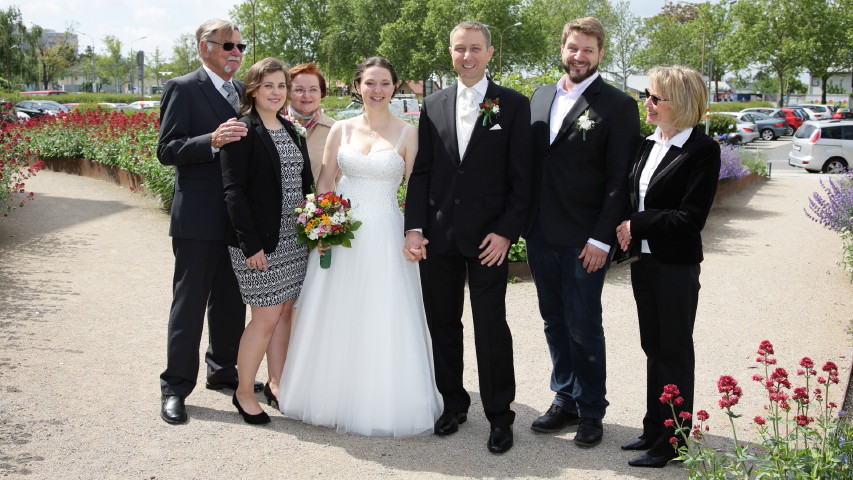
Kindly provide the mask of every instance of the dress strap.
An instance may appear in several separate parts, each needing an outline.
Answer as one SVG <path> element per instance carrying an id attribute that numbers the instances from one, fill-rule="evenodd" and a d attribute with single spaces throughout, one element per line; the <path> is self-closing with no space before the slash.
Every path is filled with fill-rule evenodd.
<path id="1" fill-rule="evenodd" d="M 398 153 L 399 148 L 403 141 L 409 128 L 412 125 L 406 124 L 402 130 L 400 137 L 397 143 L 394 148 L 394 153 Z"/>
<path id="2" fill-rule="evenodd" d="M 342 124 L 342 128 L 341 145 L 345 145 L 348 143 L 347 136 L 347 126 L 348 122 L 349 121 L 345 120 L 341 122 Z"/>

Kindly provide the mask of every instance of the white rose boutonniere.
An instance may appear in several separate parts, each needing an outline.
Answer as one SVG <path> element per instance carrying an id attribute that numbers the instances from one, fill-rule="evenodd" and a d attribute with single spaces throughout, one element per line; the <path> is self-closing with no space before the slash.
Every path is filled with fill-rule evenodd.
<path id="1" fill-rule="evenodd" d="M 586 139 L 586 135 L 587 131 L 591 130 L 596 126 L 596 122 L 590 119 L 589 114 L 589 110 L 586 110 L 583 115 L 578 118 L 575 123 L 578 130 L 582 131 L 582 137 L 584 142 Z"/>
<path id="2" fill-rule="evenodd" d="M 307 138 L 307 136 L 308 132 L 306 128 L 297 122 L 293 122 L 292 124 L 295 132 L 297 135 L 297 140 L 301 146 L 301 138 Z"/>

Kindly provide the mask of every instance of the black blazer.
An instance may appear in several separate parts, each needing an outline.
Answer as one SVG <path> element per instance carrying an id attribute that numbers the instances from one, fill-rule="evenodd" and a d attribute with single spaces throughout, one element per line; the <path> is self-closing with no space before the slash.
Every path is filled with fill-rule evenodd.
<path id="1" fill-rule="evenodd" d="M 582 249 L 590 237 L 608 245 L 615 243 L 615 230 L 621 219 L 627 199 L 627 174 L 640 140 L 638 105 L 635 100 L 598 77 L 586 89 L 563 120 L 561 128 L 553 143 L 549 143 L 551 107 L 557 92 L 557 83 L 541 87 L 534 92 L 531 101 L 533 156 L 534 160 L 534 190 L 531 213 L 525 233 L 529 232 L 538 215 L 543 233 L 548 244 Z M 595 126 L 585 134 L 577 128 L 576 121 L 587 110 Z"/>
<path id="2" fill-rule="evenodd" d="M 479 246 L 486 235 L 493 232 L 514 241 L 519 237 L 527 214 L 531 187 L 529 127 L 530 112 L 527 98 L 514 90 L 499 86 L 489 81 L 485 98 L 499 100 L 499 114 L 483 127 L 481 116 L 476 122 L 466 152 L 459 152 L 456 131 L 456 84 L 433 94 L 424 99 L 419 122 L 419 146 L 406 197 L 405 229 L 422 228 L 431 252 L 444 253 L 454 245 L 464 256 L 477 256 L 480 252 Z"/>
<path id="3" fill-rule="evenodd" d="M 195 71 L 168 81 L 161 99 L 160 126 L 157 155 L 162 164 L 176 166 L 174 194 L 171 210 L 170 235 L 174 237 L 199 240 L 224 240 L 227 215 L 222 193 L 222 178 L 218 153 L 214 154 L 211 149 L 211 134 L 221 123 L 238 116 L 233 108 L 215 87 L 202 66 Z M 234 81 L 238 94 L 242 91 L 242 82 Z"/>
<path id="4" fill-rule="evenodd" d="M 292 212 L 282 212 L 281 164 L 279 154 L 268 131 L 257 114 L 253 113 L 239 119 L 248 126 L 247 136 L 239 141 L 227 144 L 221 151 L 220 159 L 224 189 L 224 198 L 230 221 L 227 226 L 225 240 L 228 245 L 240 248 L 247 258 L 263 249 L 265 253 L 273 253 L 278 243 L 282 216 L 295 218 Z M 279 120 L 301 151 L 303 163 L 300 175 L 303 195 L 311 192 L 313 179 L 305 138 L 298 137 L 289 121 L 280 116 Z"/>
<path id="5" fill-rule="evenodd" d="M 709 214 L 717 188 L 721 162 L 719 144 L 704 134 L 699 127 L 695 127 L 682 148 L 672 146 L 657 167 L 649 184 L 644 201 L 644 212 L 638 212 L 639 202 L 639 180 L 654 142 L 647 139 L 643 143 L 630 175 L 630 227 L 632 240 L 647 240 L 652 256 L 664 264 L 697 264 L 703 260 L 701 233 Z"/>

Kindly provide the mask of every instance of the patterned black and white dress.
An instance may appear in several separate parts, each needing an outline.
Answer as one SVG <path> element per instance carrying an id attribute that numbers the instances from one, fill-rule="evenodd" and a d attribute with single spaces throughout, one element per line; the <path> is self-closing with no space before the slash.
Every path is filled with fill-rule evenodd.
<path id="1" fill-rule="evenodd" d="M 301 173 L 304 161 L 301 152 L 285 128 L 269 131 L 278 152 L 281 164 L 282 206 L 282 217 L 280 226 L 279 241 L 274 251 L 265 253 L 269 269 L 265 271 L 247 268 L 246 257 L 239 248 L 229 247 L 232 265 L 237 278 L 244 303 L 251 306 L 273 306 L 298 296 L 306 273 L 308 251 L 306 245 L 297 245 L 293 211 L 304 199 L 301 182 Z"/>

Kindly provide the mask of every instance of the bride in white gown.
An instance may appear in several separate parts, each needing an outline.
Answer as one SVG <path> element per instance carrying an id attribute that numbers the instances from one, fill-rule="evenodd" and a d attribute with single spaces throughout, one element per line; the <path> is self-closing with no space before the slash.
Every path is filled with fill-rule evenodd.
<path id="1" fill-rule="evenodd" d="M 410 174 L 417 150 L 417 129 L 391 114 L 388 107 L 398 82 L 392 66 L 382 57 L 370 57 L 357 67 L 353 85 L 364 101 L 364 114 L 334 124 L 328 137 L 317 192 L 332 191 L 338 167 L 343 173 L 336 192 L 351 201 L 355 219 L 362 221 L 350 248 L 334 247 L 331 269 L 320 269 L 317 249 L 311 252 L 305 281 L 297 304 L 293 330 L 278 397 L 281 411 L 288 417 L 361 435 L 404 437 L 431 431 L 442 410 L 442 401 L 435 385 L 430 338 L 426 323 L 419 280 L 418 265 L 405 260 L 402 250 L 404 242 L 403 219 L 397 203 L 396 191 L 402 179 Z"/>

